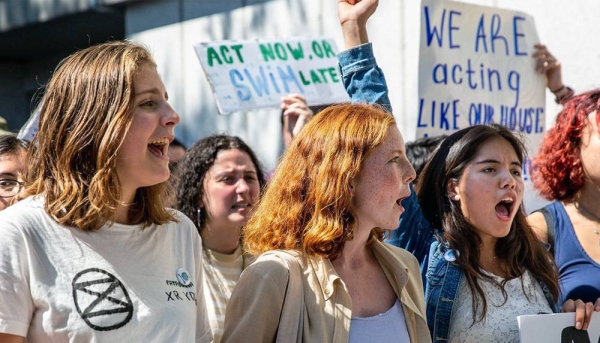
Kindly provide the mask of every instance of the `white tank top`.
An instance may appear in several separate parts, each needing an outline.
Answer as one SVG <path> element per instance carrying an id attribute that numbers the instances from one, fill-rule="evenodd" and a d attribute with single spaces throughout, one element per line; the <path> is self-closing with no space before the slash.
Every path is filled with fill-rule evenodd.
<path id="1" fill-rule="evenodd" d="M 349 336 L 349 343 L 368 342 L 376 342 L 380 343 L 395 342 L 410 342 L 402 307 L 400 302 L 397 298 L 396 301 L 390 309 L 383 313 L 370 317 L 365 318 L 359 317 L 352 317 L 351 322 Z"/>

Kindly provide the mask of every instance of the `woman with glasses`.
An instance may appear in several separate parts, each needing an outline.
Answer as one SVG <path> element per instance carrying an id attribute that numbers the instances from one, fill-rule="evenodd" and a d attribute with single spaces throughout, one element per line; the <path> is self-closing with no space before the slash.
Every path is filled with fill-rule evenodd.
<path id="1" fill-rule="evenodd" d="M 27 151 L 29 144 L 27 141 L 18 138 L 14 135 L 10 134 L 0 135 L 0 211 L 5 209 L 13 203 L 16 195 L 20 192 L 23 186 L 23 171 L 25 166 Z"/>

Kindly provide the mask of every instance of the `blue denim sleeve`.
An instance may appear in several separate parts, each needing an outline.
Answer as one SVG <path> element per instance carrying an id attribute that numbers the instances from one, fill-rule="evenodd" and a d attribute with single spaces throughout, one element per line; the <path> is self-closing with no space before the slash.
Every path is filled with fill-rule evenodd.
<path id="1" fill-rule="evenodd" d="M 391 113 L 392 109 L 388 94 L 388 89 L 383 72 L 378 66 L 375 59 L 371 43 L 366 43 L 342 52 L 337 56 L 345 88 L 352 102 L 376 103 L 382 105 Z M 400 219 L 398 228 L 387 238 L 386 242 L 410 251 L 419 261 L 424 276 L 431 243 L 435 240 L 431 226 L 422 213 L 414 188 L 411 182 L 411 197 L 403 200 L 402 205 L 406 209 Z"/>
<path id="2" fill-rule="evenodd" d="M 388 90 L 384 75 L 382 71 L 378 66 L 375 59 L 371 43 L 367 43 L 342 52 L 337 56 L 343 81 L 345 88 L 353 103 L 367 103 L 371 104 L 376 103 L 382 105 L 387 111 L 392 112 L 391 104 L 388 95 Z"/>

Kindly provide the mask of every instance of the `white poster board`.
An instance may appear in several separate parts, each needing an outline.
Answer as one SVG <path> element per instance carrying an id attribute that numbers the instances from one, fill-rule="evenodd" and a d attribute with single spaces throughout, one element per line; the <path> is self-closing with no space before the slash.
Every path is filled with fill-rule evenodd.
<path id="1" fill-rule="evenodd" d="M 298 93 L 305 97 L 309 105 L 321 105 L 350 100 L 343 85 L 336 58 L 337 48 L 333 39 L 325 37 L 297 37 L 285 39 L 238 41 L 227 41 L 200 43 L 194 47 L 212 89 L 220 114 L 238 111 L 280 106 L 280 98 L 291 93 Z"/>
<path id="2" fill-rule="evenodd" d="M 575 317 L 575 313 L 562 313 L 560 314 L 529 315 L 517 317 L 520 333 L 521 343 L 591 343 L 595 343 L 600 342 L 600 313 L 593 313 L 589 327 L 586 331 L 574 330 Z"/>
<path id="3" fill-rule="evenodd" d="M 525 200 L 526 211 L 538 208 L 533 203 L 538 202 L 537 196 L 532 190 L 530 175 L 531 159 L 537 151 L 545 130 L 545 77 L 535 72 L 535 61 L 531 56 L 534 51 L 534 45 L 539 42 L 533 18 L 525 13 L 450 1 L 422 0 L 419 75 L 419 106 L 416 138 L 451 133 L 471 125 L 499 123 L 521 134 L 528 150 L 529 158 L 523 165 L 523 177 L 526 183 Z"/>

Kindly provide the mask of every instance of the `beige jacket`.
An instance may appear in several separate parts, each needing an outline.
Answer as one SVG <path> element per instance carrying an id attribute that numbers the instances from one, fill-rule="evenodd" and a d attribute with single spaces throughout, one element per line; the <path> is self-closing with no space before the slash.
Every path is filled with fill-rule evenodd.
<path id="1" fill-rule="evenodd" d="M 294 317 L 294 311 L 283 311 L 285 303 L 291 303 L 295 306 L 302 306 L 298 298 L 302 295 L 286 291 L 292 287 L 294 271 L 289 270 L 285 261 L 273 254 L 262 255 L 243 272 L 229 301 L 226 312 L 224 332 L 221 342 L 275 342 L 279 331 L 279 341 L 295 342 L 297 337 L 281 337 L 280 323 L 302 323 L 302 342 L 348 342 L 352 313 L 350 296 L 344 283 L 335 271 L 329 260 L 318 256 L 312 256 L 299 260 L 303 274 L 303 320 L 299 321 L 301 308 Z M 426 323 L 423 287 L 417 261 L 408 251 L 376 241 L 371 248 L 402 304 L 409 335 L 412 342 L 431 342 L 430 334 Z M 290 332 L 288 327 L 283 332 Z"/>

